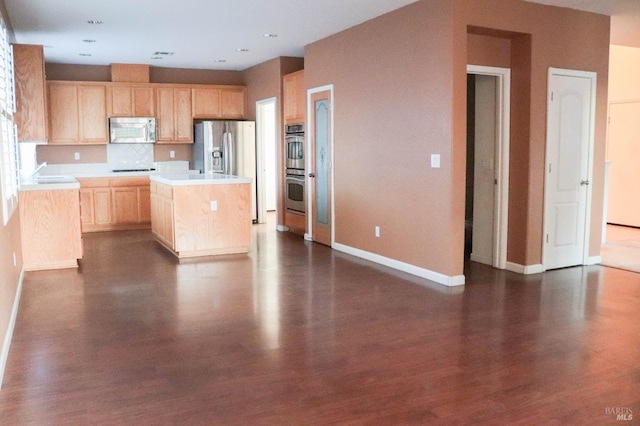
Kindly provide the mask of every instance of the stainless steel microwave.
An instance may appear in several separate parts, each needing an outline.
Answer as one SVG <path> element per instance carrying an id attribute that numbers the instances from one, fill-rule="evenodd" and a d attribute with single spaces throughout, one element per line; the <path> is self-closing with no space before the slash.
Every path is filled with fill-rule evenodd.
<path id="1" fill-rule="evenodd" d="M 109 121 L 110 143 L 156 143 L 156 121 L 155 117 L 110 117 Z"/>

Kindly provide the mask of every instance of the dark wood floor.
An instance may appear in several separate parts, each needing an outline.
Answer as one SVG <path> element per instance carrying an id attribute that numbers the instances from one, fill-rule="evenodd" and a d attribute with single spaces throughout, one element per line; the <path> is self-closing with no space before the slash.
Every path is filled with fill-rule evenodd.
<path id="1" fill-rule="evenodd" d="M 250 254 L 179 262 L 153 241 L 148 231 L 94 234 L 85 237 L 85 257 L 79 270 L 27 273 L 0 401 L 0 423 L 8 425 L 75 424 L 218 424 L 222 425 L 423 424 L 616 424 L 611 408 L 630 409 L 635 423 L 640 417 L 640 274 L 596 266 L 565 269 L 534 276 L 522 276 L 473 264 L 468 268 L 466 287 L 451 289 L 344 255 L 291 234 L 274 232 L 256 225 L 254 247 Z"/>

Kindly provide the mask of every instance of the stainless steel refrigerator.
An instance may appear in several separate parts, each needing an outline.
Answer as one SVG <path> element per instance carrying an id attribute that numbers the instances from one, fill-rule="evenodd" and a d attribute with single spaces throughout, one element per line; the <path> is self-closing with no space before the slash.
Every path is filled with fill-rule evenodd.
<path id="1" fill-rule="evenodd" d="M 254 121 L 236 121 L 215 120 L 211 121 L 199 121 L 194 124 L 194 138 L 192 167 L 203 173 L 219 173 L 252 178 L 252 217 L 255 223 L 257 219 L 256 164 L 256 134 Z"/>

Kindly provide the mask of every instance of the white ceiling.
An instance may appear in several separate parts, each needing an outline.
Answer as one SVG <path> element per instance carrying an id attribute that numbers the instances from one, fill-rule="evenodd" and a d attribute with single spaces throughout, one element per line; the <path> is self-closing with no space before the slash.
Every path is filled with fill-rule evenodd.
<path id="1" fill-rule="evenodd" d="M 302 56 L 305 45 L 408 4 L 417 0 L 140 0 L 4 0 L 17 43 L 44 45 L 46 62 L 103 65 L 114 63 L 134 63 L 165 67 L 240 70 L 279 56 Z M 150 58 L 157 52 L 176 52 L 173 56 L 155 60 Z M 87 20 L 102 20 L 102 25 L 89 25 Z M 278 34 L 277 38 L 266 38 L 263 34 Z M 235 49 L 248 49 L 248 52 L 239 52 Z M 97 41 L 86 44 L 85 39 Z M 79 56 L 84 53 L 92 56 Z"/>
<path id="2" fill-rule="evenodd" d="M 335 33 L 411 3 L 417 0 L 135 0 L 4 0 L 17 43 L 44 45 L 46 62 L 101 65 L 113 63 L 134 63 L 165 67 L 240 70 L 279 56 L 303 56 L 303 46 Z M 640 17 L 640 0 L 527 0 L 539 3 L 556 5 L 610 15 L 635 12 Z M 160 59 L 151 59 L 155 52 L 174 52 L 173 56 L 164 56 Z M 89 25 L 88 20 L 102 20 L 102 25 Z M 266 38 L 263 34 L 278 34 L 276 38 Z M 82 40 L 96 40 L 89 44 Z M 238 53 L 237 49 L 249 49 Z"/>

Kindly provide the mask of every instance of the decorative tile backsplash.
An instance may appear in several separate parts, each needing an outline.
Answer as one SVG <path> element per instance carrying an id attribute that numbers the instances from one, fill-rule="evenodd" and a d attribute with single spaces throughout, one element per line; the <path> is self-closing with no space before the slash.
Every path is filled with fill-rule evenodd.
<path id="1" fill-rule="evenodd" d="M 153 167 L 154 159 L 154 145 L 145 143 L 143 144 L 126 144 L 111 144 L 107 145 L 107 162 L 111 170 L 149 169 Z"/>

